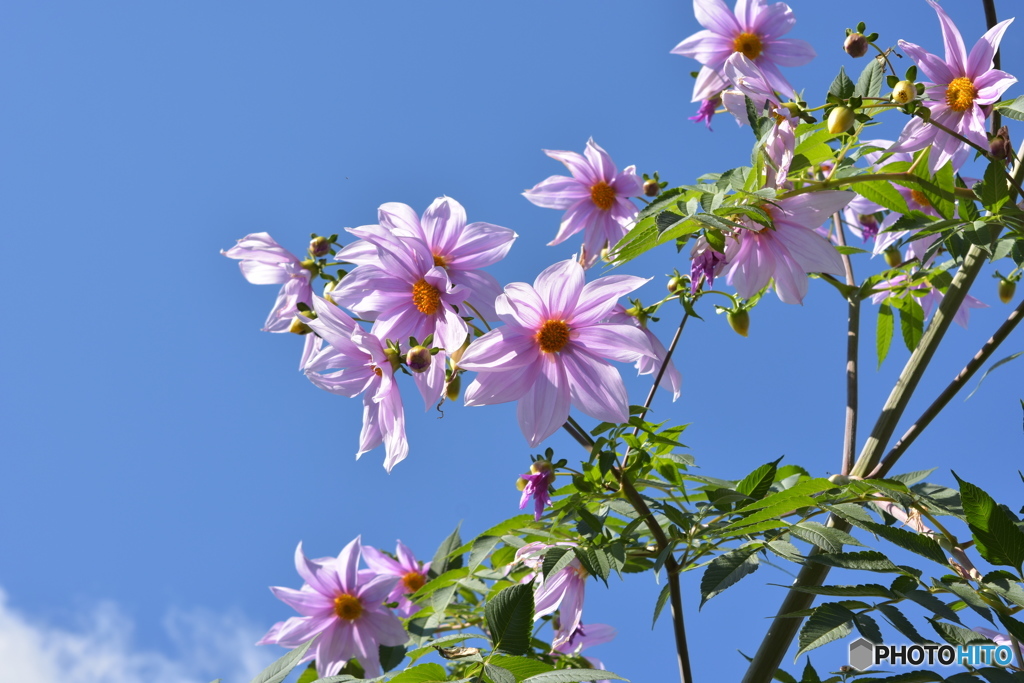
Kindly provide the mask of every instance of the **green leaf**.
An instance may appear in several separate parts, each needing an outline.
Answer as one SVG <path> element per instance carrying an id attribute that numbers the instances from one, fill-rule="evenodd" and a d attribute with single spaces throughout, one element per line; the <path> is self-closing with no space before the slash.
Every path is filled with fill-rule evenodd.
<path id="1" fill-rule="evenodd" d="M 868 615 L 864 613 L 855 614 L 854 625 L 860 634 L 868 640 L 874 643 L 879 644 L 884 642 L 884 638 L 876 621 Z"/>
<path id="2" fill-rule="evenodd" d="M 1015 120 L 1024 121 L 1024 94 L 1011 101 L 997 104 L 996 108 L 1002 115 Z"/>
<path id="3" fill-rule="evenodd" d="M 908 300 L 905 304 L 899 308 L 899 314 L 901 330 L 905 345 L 909 351 L 913 352 L 916 348 L 923 336 L 924 320 L 924 314 L 923 307 L 914 300 Z"/>
<path id="4" fill-rule="evenodd" d="M 947 568 L 949 566 L 944 552 L 939 544 L 931 537 L 904 529 L 871 522 L 866 522 L 852 518 L 847 520 L 858 527 L 873 532 L 878 536 L 900 547 L 927 558 Z"/>
<path id="5" fill-rule="evenodd" d="M 992 623 L 992 616 L 988 604 L 982 599 L 974 588 L 965 582 L 957 581 L 944 577 L 942 581 L 932 580 L 936 586 L 947 590 L 963 600 L 965 604 L 981 616 Z"/>
<path id="6" fill-rule="evenodd" d="M 319 635 L 307 641 L 298 647 L 290 651 L 278 659 L 265 669 L 252 680 L 251 683 L 281 683 L 297 665 L 304 656 L 309 648 L 318 640 Z"/>
<path id="7" fill-rule="evenodd" d="M 988 368 L 979 381 L 978 384 L 972 392 L 967 396 L 965 400 L 969 399 L 976 393 L 987 376 L 994 370 L 1004 364 L 1014 360 L 1024 354 L 1024 350 L 1011 355 L 998 361 Z"/>
<path id="8" fill-rule="evenodd" d="M 389 683 L 431 683 L 443 681 L 447 681 L 448 677 L 446 670 L 440 664 L 434 663 L 424 663 L 403 671 L 389 681 Z"/>
<path id="9" fill-rule="evenodd" d="M 839 73 L 833 81 L 829 89 L 828 94 L 833 95 L 841 99 L 845 100 L 853 96 L 855 90 L 855 86 L 845 72 L 844 68 L 841 67 Z"/>
<path id="10" fill-rule="evenodd" d="M 784 504 L 789 500 L 799 497 L 804 498 L 836 487 L 836 485 L 824 478 L 812 478 L 800 482 L 790 487 L 747 505 L 738 511 L 742 513 L 768 507 L 773 507 Z M 802 507 L 806 505 L 795 505 L 792 507 Z"/>
<path id="11" fill-rule="evenodd" d="M 834 150 L 825 143 L 829 140 L 835 137 L 822 125 L 821 129 L 814 133 L 798 141 L 794 153 L 794 161 L 796 156 L 803 156 L 809 165 L 816 165 L 834 156 Z"/>
<path id="12" fill-rule="evenodd" d="M 569 547 L 559 546 L 548 548 L 544 555 L 544 560 L 542 566 L 542 575 L 545 579 L 553 573 L 557 572 L 563 569 L 575 559 L 575 555 L 571 552 Z"/>
<path id="13" fill-rule="evenodd" d="M 997 613 L 997 617 L 1010 635 L 1019 641 L 1024 639 L 1024 623 L 1008 615 L 1000 614 Z"/>
<path id="14" fill-rule="evenodd" d="M 960 645 L 967 645 L 971 643 L 983 643 L 988 642 L 987 638 L 972 630 L 964 627 L 932 619 L 927 619 L 934 629 L 946 642 L 955 646 Z"/>
<path id="15" fill-rule="evenodd" d="M 383 672 L 387 672 L 393 670 L 405 659 L 407 649 L 405 645 L 391 646 L 379 645 L 379 658 Z"/>
<path id="16" fill-rule="evenodd" d="M 827 603 L 816 607 L 801 629 L 798 640 L 799 648 L 796 658 L 808 651 L 835 640 L 843 638 L 852 631 L 851 623 L 855 616 L 853 612 L 846 608 L 835 603 Z"/>
<path id="17" fill-rule="evenodd" d="M 795 536 L 820 548 L 827 553 L 838 553 L 842 552 L 843 545 L 853 545 L 862 546 L 863 544 L 847 533 L 835 528 L 829 527 L 819 522 L 808 520 L 792 526 L 789 531 Z"/>
<path id="18" fill-rule="evenodd" d="M 735 549 L 717 557 L 709 564 L 702 577 L 700 587 L 702 598 L 699 610 L 709 600 L 736 583 L 744 577 L 756 571 L 759 565 L 756 553 L 758 547 L 756 544 Z"/>
<path id="19" fill-rule="evenodd" d="M 501 667 L 488 663 L 484 663 L 484 674 L 489 678 L 492 683 L 516 683 L 517 677 L 509 671 Z"/>
<path id="20" fill-rule="evenodd" d="M 854 91 L 854 95 L 864 98 L 873 98 L 879 96 L 884 80 L 884 75 L 882 65 L 878 60 L 872 59 L 863 70 L 860 75 Z"/>
<path id="21" fill-rule="evenodd" d="M 991 160 L 987 167 L 982 180 L 972 187 L 984 207 L 993 213 L 997 213 L 1009 198 L 1009 188 L 1005 174 L 1004 165 L 999 160 Z"/>
<path id="22" fill-rule="evenodd" d="M 876 551 L 864 551 L 860 552 L 837 553 L 831 554 L 821 553 L 809 556 L 808 560 L 817 563 L 835 567 L 884 573 L 903 573 L 905 570 L 891 562 L 884 554 Z"/>
<path id="23" fill-rule="evenodd" d="M 314 662 L 310 662 L 306 669 L 297 680 L 296 683 L 312 683 L 317 680 L 318 680 L 319 676 Z"/>
<path id="24" fill-rule="evenodd" d="M 524 679 L 523 683 L 572 683 L 607 679 L 626 680 L 619 676 L 608 671 L 592 669 L 561 669 L 537 675 Z"/>
<path id="25" fill-rule="evenodd" d="M 488 659 L 488 661 L 514 674 L 517 681 L 533 676 L 553 670 L 551 665 L 537 660 L 524 657 L 519 657 L 503 655 L 491 655 Z"/>
<path id="26" fill-rule="evenodd" d="M 1008 601 L 1018 606 L 1024 607 L 1024 589 L 1017 580 L 1011 573 L 1002 570 L 998 570 L 986 574 L 983 578 L 981 586 L 999 595 Z"/>
<path id="27" fill-rule="evenodd" d="M 481 536 L 474 540 L 470 554 L 468 568 L 471 574 L 486 559 L 498 544 L 502 542 L 500 537 L 496 536 Z"/>
<path id="28" fill-rule="evenodd" d="M 460 555 L 455 558 L 449 558 L 450 555 L 459 548 L 462 544 L 459 533 L 460 523 L 455 529 L 441 544 L 438 548 L 430 564 L 428 575 L 431 579 L 442 574 L 448 570 L 458 568 L 462 566 L 462 559 Z"/>
<path id="29" fill-rule="evenodd" d="M 901 214 L 909 213 L 909 208 L 904 198 L 888 180 L 877 180 L 868 182 L 854 183 L 851 187 L 856 193 L 881 206 Z"/>
<path id="30" fill-rule="evenodd" d="M 955 476 L 960 484 L 961 502 L 979 553 L 992 564 L 1015 567 L 1019 574 L 1024 563 L 1024 532 L 1017 526 L 1016 521 L 1004 507 L 1000 506 L 983 490 L 959 478 L 954 471 Z"/>
<path id="31" fill-rule="evenodd" d="M 895 599 L 896 595 L 886 587 L 878 584 L 863 584 L 859 585 L 806 586 L 791 585 L 787 587 L 799 592 L 840 597 L 879 597 L 889 599 Z"/>
<path id="32" fill-rule="evenodd" d="M 532 584 L 517 584 L 503 589 L 485 605 L 485 617 L 492 637 L 495 650 L 514 655 L 520 655 L 529 653 L 534 609 L 533 588 Z"/>
<path id="33" fill-rule="evenodd" d="M 878 367 L 880 368 L 889 351 L 893 335 L 894 326 L 892 308 L 884 303 L 879 306 L 876 333 L 876 346 L 878 361 Z"/>
<path id="34" fill-rule="evenodd" d="M 652 622 L 652 631 L 660 614 L 670 595 L 670 586 L 667 582 L 660 592 L 656 602 Z"/>
<path id="35" fill-rule="evenodd" d="M 760 500 L 767 494 L 771 485 L 774 481 L 777 465 L 779 460 L 762 465 L 749 474 L 737 484 L 736 491 L 747 496 L 753 500 Z"/>
<path id="36" fill-rule="evenodd" d="M 896 606 L 889 604 L 882 604 L 877 606 L 878 610 L 884 615 L 897 631 L 916 644 L 924 644 L 932 642 L 921 636 L 909 620 Z"/>
<path id="37" fill-rule="evenodd" d="M 958 615 L 945 603 L 927 591 L 917 589 L 903 592 L 902 594 L 907 598 L 942 618 L 960 623 Z"/>

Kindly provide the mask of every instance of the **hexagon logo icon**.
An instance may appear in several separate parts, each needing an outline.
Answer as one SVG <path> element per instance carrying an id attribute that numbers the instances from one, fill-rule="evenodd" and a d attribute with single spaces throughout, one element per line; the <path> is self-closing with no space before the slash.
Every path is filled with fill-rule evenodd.
<path id="1" fill-rule="evenodd" d="M 868 669 L 874 665 L 874 643 L 862 637 L 849 644 L 849 665 L 860 672 Z"/>

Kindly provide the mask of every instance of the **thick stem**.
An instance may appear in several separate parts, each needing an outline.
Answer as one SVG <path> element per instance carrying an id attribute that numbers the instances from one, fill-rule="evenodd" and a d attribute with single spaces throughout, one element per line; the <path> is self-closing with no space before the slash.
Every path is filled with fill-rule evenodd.
<path id="1" fill-rule="evenodd" d="M 914 423 L 887 454 L 881 462 L 871 473 L 871 478 L 880 478 L 885 476 L 906 450 L 939 413 L 991 356 L 994 352 L 1024 317 L 1024 299 L 989 339 Z"/>
<path id="2" fill-rule="evenodd" d="M 855 294 L 848 298 L 847 360 L 846 366 L 847 384 L 847 402 L 845 416 L 842 466 L 841 473 L 848 475 L 853 466 L 856 442 L 858 396 L 858 372 L 860 297 Z M 857 286 L 849 255 L 841 254 L 847 283 L 852 288 Z M 836 212 L 833 216 L 837 242 L 841 246 L 846 247 L 844 232 L 840 214 Z"/>
<path id="3" fill-rule="evenodd" d="M 997 15 L 994 0 L 982 0 L 984 9 L 987 27 L 990 29 L 998 23 Z M 993 109 L 991 116 L 991 131 L 994 136 L 1001 125 L 1001 116 L 998 110 Z M 993 68 L 997 70 L 1001 69 L 1000 51 L 997 50 L 993 57 Z"/>

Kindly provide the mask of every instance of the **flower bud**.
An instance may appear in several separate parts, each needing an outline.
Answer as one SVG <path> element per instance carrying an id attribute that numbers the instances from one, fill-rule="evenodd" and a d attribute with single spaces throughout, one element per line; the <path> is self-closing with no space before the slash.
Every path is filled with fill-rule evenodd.
<path id="1" fill-rule="evenodd" d="M 300 335 L 309 334 L 312 330 L 305 323 L 306 318 L 300 315 L 293 316 L 293 318 L 289 327 L 288 332 Z"/>
<path id="2" fill-rule="evenodd" d="M 800 106 L 797 102 L 787 102 L 780 105 L 788 111 L 790 116 L 797 116 L 802 110 Z"/>
<path id="3" fill-rule="evenodd" d="M 1013 152 L 1009 137 L 1007 126 L 1002 126 L 995 135 L 989 142 L 990 153 L 993 158 L 1009 162 L 1013 159 Z"/>
<path id="4" fill-rule="evenodd" d="M 530 471 L 533 474 L 548 473 L 552 471 L 552 464 L 546 460 L 538 460 L 531 464 Z"/>
<path id="5" fill-rule="evenodd" d="M 309 253 L 314 257 L 318 258 L 326 255 L 329 253 L 331 245 L 329 240 L 325 237 L 321 236 L 317 236 L 311 240 L 309 246 Z"/>
<path id="6" fill-rule="evenodd" d="M 521 493 L 525 488 L 528 483 L 526 479 L 519 477 L 516 483 L 516 487 Z"/>
<path id="7" fill-rule="evenodd" d="M 670 294 L 675 294 L 683 288 L 683 283 L 681 279 L 677 276 L 672 276 L 669 280 L 667 284 L 667 289 Z"/>
<path id="8" fill-rule="evenodd" d="M 892 98 L 895 103 L 902 105 L 914 100 L 917 96 L 916 84 L 908 80 L 901 80 L 893 87 Z"/>
<path id="9" fill-rule="evenodd" d="M 417 346 L 410 349 L 406 354 L 405 361 L 410 370 L 416 373 L 421 373 L 427 370 L 430 366 L 432 357 L 429 349 L 423 346 Z"/>
<path id="10" fill-rule="evenodd" d="M 1008 305 L 1012 300 L 1014 296 L 1016 288 L 1016 282 L 1005 278 L 1001 278 L 998 285 L 998 296 L 1001 302 Z"/>
<path id="11" fill-rule="evenodd" d="M 729 311 L 727 314 L 727 319 L 730 326 L 736 333 L 744 337 L 748 337 L 749 323 L 749 312 L 745 309 L 741 309 L 737 311 Z"/>
<path id="12" fill-rule="evenodd" d="M 842 106 L 837 106 L 829 114 L 827 126 L 829 133 L 834 134 L 842 133 L 848 130 L 853 124 L 855 120 L 855 114 L 853 110 L 848 107 Z"/>
<path id="13" fill-rule="evenodd" d="M 454 374 L 452 378 L 447 382 L 445 389 L 445 395 L 447 399 L 453 401 L 458 399 L 461 391 L 461 374 Z"/>
<path id="14" fill-rule="evenodd" d="M 889 267 L 894 268 L 900 265 L 903 261 L 902 257 L 898 249 L 894 247 L 888 247 L 884 253 L 885 261 Z"/>
<path id="15" fill-rule="evenodd" d="M 651 197 L 657 197 L 660 193 L 660 187 L 658 182 L 653 179 L 647 179 L 643 185 L 643 191 L 646 196 Z"/>
<path id="16" fill-rule="evenodd" d="M 399 369 L 401 362 L 398 351 L 391 347 L 384 349 L 384 354 L 391 366 L 391 367 L 393 373 Z"/>
<path id="17" fill-rule="evenodd" d="M 865 36 L 858 32 L 852 32 L 847 36 L 843 47 L 844 51 L 852 57 L 857 58 L 863 57 L 868 52 L 869 42 Z"/>
<path id="18" fill-rule="evenodd" d="M 838 485 L 845 485 L 849 483 L 850 479 L 847 475 L 839 474 L 834 474 L 828 477 L 828 479 L 831 483 Z"/>

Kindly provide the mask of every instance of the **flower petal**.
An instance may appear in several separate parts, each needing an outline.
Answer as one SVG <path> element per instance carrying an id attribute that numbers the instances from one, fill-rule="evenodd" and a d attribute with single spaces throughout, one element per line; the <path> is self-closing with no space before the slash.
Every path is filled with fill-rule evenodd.
<path id="1" fill-rule="evenodd" d="M 571 319 L 584 285 L 585 277 L 583 268 L 574 260 L 570 259 L 553 264 L 540 273 L 535 280 L 534 287 L 541 299 L 545 303 L 550 320 L 558 320 Z"/>
<path id="2" fill-rule="evenodd" d="M 532 385 L 519 401 L 517 408 L 518 420 L 522 431 L 531 447 L 535 447 L 559 428 L 568 417 L 570 405 L 570 392 L 564 366 L 548 353 L 538 365 L 540 369 Z"/>
<path id="3" fill-rule="evenodd" d="M 620 374 L 615 368 L 579 347 L 575 346 L 562 352 L 561 357 L 569 383 L 572 404 L 589 416 L 602 421 L 616 423 L 626 422 L 629 418 L 628 405 L 628 396 Z"/>

